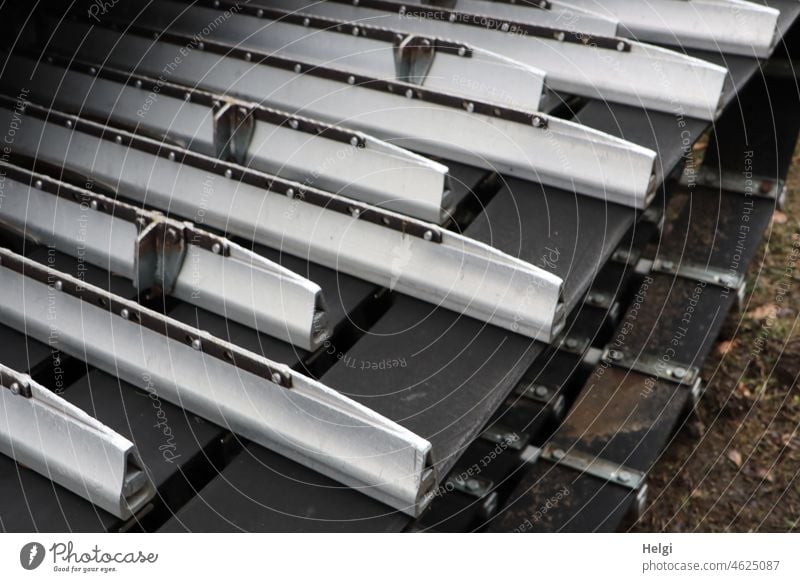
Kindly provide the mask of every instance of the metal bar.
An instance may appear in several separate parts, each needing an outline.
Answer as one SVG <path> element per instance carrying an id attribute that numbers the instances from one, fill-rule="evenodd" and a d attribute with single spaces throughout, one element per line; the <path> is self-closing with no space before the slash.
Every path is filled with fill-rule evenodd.
<path id="1" fill-rule="evenodd" d="M 260 170 L 433 222 L 441 223 L 444 219 L 442 208 L 447 196 L 447 167 L 370 136 L 303 117 L 181 85 L 143 76 L 135 75 L 99 65 L 48 55 L 44 62 L 13 56 L 5 60 L 9 72 L 0 79 L 0 85 L 9 91 L 24 77 L 31 101 L 52 104 L 65 111 L 135 129 L 139 133 L 163 137 L 199 153 L 220 157 Z M 239 155 L 224 155 L 236 143 Z"/>
<path id="2" fill-rule="evenodd" d="M 386 0 L 331 0 L 313 3 L 308 0 L 273 0 L 270 5 L 284 9 L 293 9 L 304 13 L 377 26 L 386 26 L 416 34 L 438 34 L 504 55 L 545 71 L 547 86 L 554 90 L 673 113 L 679 112 L 686 116 L 712 120 L 718 115 L 727 73 L 725 68 L 676 52 L 613 36 L 590 35 L 567 26 L 557 28 L 477 14 L 427 6 L 410 6 Z M 541 11 L 531 10 L 532 15 Z"/>
<path id="3" fill-rule="evenodd" d="M 51 343 L 55 347 L 223 427 L 305 465 L 413 516 L 420 514 L 429 501 L 438 481 L 430 456 L 431 444 L 404 428 L 318 382 L 305 377 L 288 368 L 129 301 L 0 248 L 0 321 L 12 327 L 25 330 L 30 337 Z"/>
<path id="4" fill-rule="evenodd" d="M 107 183 L 115 184 L 121 195 L 189 219 L 201 218 L 205 224 L 310 260 L 535 339 L 550 341 L 565 323 L 561 278 L 471 239 L 429 224 L 342 198 L 338 196 L 108 128 L 31 104 L 25 110 L 24 129 L 16 136 L 15 151 L 69 168 Z M 0 108 L 0 117 L 4 122 L 14 115 L 12 111 Z"/>
<path id="5" fill-rule="evenodd" d="M 554 28 L 565 28 L 593 35 L 606 36 L 616 36 L 618 31 L 618 19 L 600 14 L 591 6 L 581 7 L 571 0 L 564 2 L 535 2 L 528 0 L 515 1 L 504 0 L 407 0 L 406 5 L 417 4 L 439 6 L 463 12 L 488 15 L 497 18 L 522 22 L 528 22 Z"/>
<path id="6" fill-rule="evenodd" d="M 628 0 L 568 0 L 571 4 L 601 13 L 620 20 L 620 35 L 630 35 L 642 41 L 656 42 L 662 44 L 763 58 L 770 56 L 778 40 L 777 22 L 780 15 L 779 10 L 750 2 L 738 0 L 649 0 L 645 2 L 632 2 Z"/>
<path id="7" fill-rule="evenodd" d="M 156 76 L 163 75 L 189 83 L 199 82 L 206 89 L 257 101 L 267 94 L 273 106 L 298 111 L 334 123 L 343 123 L 416 150 L 639 208 L 645 207 L 654 193 L 654 151 L 568 121 L 431 91 L 411 84 L 382 81 L 362 76 L 241 50 L 204 41 L 200 44 L 191 37 L 161 34 L 159 38 L 169 38 L 171 42 L 153 41 L 129 33 L 121 37 L 112 32 L 96 28 L 90 30 L 78 23 L 64 23 L 52 40 L 52 46 L 68 51 L 74 37 L 92 36 L 78 53 L 82 57 L 97 52 L 107 55 L 111 65 Z M 169 66 L 176 56 L 181 59 L 180 67 Z"/>
<path id="8" fill-rule="evenodd" d="M 565 450 L 548 443 L 542 448 L 538 459 L 548 461 L 603 480 L 629 488 L 635 491 L 646 486 L 646 474 L 642 472 L 572 448 Z"/>
<path id="9" fill-rule="evenodd" d="M 41 244 L 51 245 L 60 251 L 129 279 L 141 292 L 154 288 L 306 350 L 314 350 L 330 336 L 325 304 L 318 285 L 225 239 L 206 232 L 189 223 L 178 222 L 89 191 L 1 162 L 0 170 L 5 178 L 3 202 L 0 206 L 0 223 Z"/>
<path id="10" fill-rule="evenodd" d="M 42 475 L 121 519 L 128 519 L 146 504 L 156 493 L 146 473 L 134 444 L 80 409 L 33 381 L 30 377 L 0 364 L 0 452 Z"/>
<path id="11" fill-rule="evenodd" d="M 193 35 L 208 28 L 208 22 L 220 23 L 204 35 L 204 41 L 227 43 L 237 47 L 279 56 L 300 58 L 313 63 L 387 80 L 403 81 L 433 90 L 451 93 L 464 98 L 496 103 L 534 111 L 539 110 L 545 76 L 542 71 L 508 58 L 471 46 L 431 36 L 417 36 L 382 27 L 371 27 L 369 23 L 350 25 L 326 18 L 303 15 L 267 6 L 254 6 L 231 0 L 181 0 L 150 4 L 144 11 L 134 4 L 122 5 L 123 10 L 110 12 L 115 22 L 122 24 L 133 23 L 139 28 Z"/>

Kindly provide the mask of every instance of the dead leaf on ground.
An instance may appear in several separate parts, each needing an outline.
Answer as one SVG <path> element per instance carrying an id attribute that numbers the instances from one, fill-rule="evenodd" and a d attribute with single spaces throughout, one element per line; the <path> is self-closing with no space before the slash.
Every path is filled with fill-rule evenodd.
<path id="1" fill-rule="evenodd" d="M 755 471 L 755 475 L 759 478 L 766 481 L 770 483 L 774 483 L 774 477 L 770 469 L 763 467 L 758 467 Z"/>
<path id="2" fill-rule="evenodd" d="M 777 309 L 776 304 L 769 303 L 759 306 L 752 310 L 747 314 L 750 319 L 758 320 L 760 321 L 775 316 Z"/>
<path id="3" fill-rule="evenodd" d="M 741 468 L 743 460 L 741 453 L 735 449 L 729 449 L 726 455 L 729 460 L 734 463 L 737 468 Z"/>
<path id="4" fill-rule="evenodd" d="M 738 344 L 738 340 L 734 339 L 735 340 L 725 340 L 718 343 L 717 348 L 717 352 L 721 355 L 725 355 L 732 351 Z"/>
<path id="5" fill-rule="evenodd" d="M 788 220 L 787 215 L 783 212 L 779 210 L 775 210 L 773 214 L 772 220 L 773 224 L 786 224 Z"/>

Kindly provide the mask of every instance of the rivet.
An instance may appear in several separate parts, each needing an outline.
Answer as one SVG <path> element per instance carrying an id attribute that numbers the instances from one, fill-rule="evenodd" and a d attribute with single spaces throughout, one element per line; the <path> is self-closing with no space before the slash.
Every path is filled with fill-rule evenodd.
<path id="1" fill-rule="evenodd" d="M 423 239 L 427 241 L 429 241 L 433 240 L 434 233 L 430 230 L 426 230 L 423 235 Z"/>
<path id="2" fill-rule="evenodd" d="M 278 384 L 282 384 L 283 380 L 283 378 L 281 374 L 277 372 L 273 372 L 271 376 L 271 379 L 273 383 Z"/>
<path id="3" fill-rule="evenodd" d="M 222 246 L 219 242 L 215 242 L 212 246 L 211 251 L 212 249 L 212 253 L 216 254 L 220 254 L 222 251 Z"/>
<path id="4" fill-rule="evenodd" d="M 55 290 L 59 291 L 63 290 L 63 282 L 61 281 L 56 281 L 54 284 L 54 286 Z"/>
<path id="5" fill-rule="evenodd" d="M 226 178 L 231 178 L 233 177 L 233 173 L 232 169 L 228 168 L 226 170 L 224 174 Z"/>
<path id="6" fill-rule="evenodd" d="M 191 343 L 191 347 L 196 350 L 200 351 L 202 347 L 202 343 L 200 339 L 193 339 Z"/>
<path id="7" fill-rule="evenodd" d="M 21 385 L 17 382 L 13 382 L 10 387 L 11 392 L 15 395 L 19 395 L 22 391 L 22 389 Z"/>
<path id="8" fill-rule="evenodd" d="M 671 374 L 674 378 L 679 379 L 683 379 L 687 374 L 687 370 L 684 368 L 680 367 L 676 367 L 672 369 Z"/>
<path id="9" fill-rule="evenodd" d="M 559 460 L 563 459 L 566 455 L 565 451 L 561 449 L 557 449 L 553 450 L 552 455 L 555 459 Z"/>
<path id="10" fill-rule="evenodd" d="M 549 390 L 546 386 L 540 385 L 535 388 L 535 394 L 540 397 L 544 397 L 548 395 L 549 394 Z"/>
<path id="11" fill-rule="evenodd" d="M 123 319 L 128 320 L 130 316 L 130 313 L 128 309 L 127 308 L 123 308 L 120 312 L 120 315 Z"/>

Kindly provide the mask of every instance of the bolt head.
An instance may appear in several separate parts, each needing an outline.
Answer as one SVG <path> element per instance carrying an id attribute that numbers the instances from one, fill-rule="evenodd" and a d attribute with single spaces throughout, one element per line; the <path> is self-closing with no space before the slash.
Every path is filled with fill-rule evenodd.
<path id="1" fill-rule="evenodd" d="M 199 351 L 202 347 L 202 343 L 200 339 L 193 339 L 191 343 L 192 348 Z"/>

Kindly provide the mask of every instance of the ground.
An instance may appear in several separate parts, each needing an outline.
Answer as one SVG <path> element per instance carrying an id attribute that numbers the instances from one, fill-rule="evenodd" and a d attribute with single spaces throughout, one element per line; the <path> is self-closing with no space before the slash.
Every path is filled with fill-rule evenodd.
<path id="1" fill-rule="evenodd" d="M 695 412 L 685 423 L 650 474 L 648 506 L 632 530 L 643 532 L 795 531 L 800 529 L 800 333 L 800 152 L 798 147 L 789 177 L 787 201 L 783 211 L 777 211 L 748 275 L 747 294 L 742 310 L 729 316 L 723 333 L 704 369 L 707 389 Z"/>

